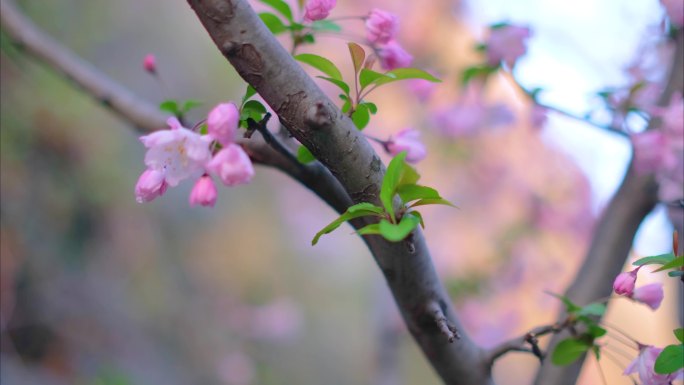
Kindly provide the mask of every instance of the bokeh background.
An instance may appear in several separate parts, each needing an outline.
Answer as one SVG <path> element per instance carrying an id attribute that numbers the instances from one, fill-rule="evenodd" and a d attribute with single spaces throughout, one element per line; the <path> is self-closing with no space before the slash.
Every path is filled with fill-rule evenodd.
<path id="1" fill-rule="evenodd" d="M 215 209 L 188 208 L 189 182 L 144 206 L 134 201 L 133 187 L 144 166 L 139 134 L 50 69 L 21 54 L 3 34 L 0 60 L 1 226 L 1 373 L 2 384 L 142 385 L 147 384 L 434 384 L 440 383 L 401 323 L 382 278 L 368 252 L 347 226 L 323 238 L 315 248 L 310 246 L 311 237 L 336 215 L 301 186 L 273 170 L 259 167 L 254 181 L 245 187 L 221 188 Z M 367 129 L 369 134 L 383 138 L 406 127 L 420 128 L 430 153 L 418 167 L 426 184 L 435 186 L 461 209 L 425 208 L 426 235 L 439 271 L 468 329 L 477 341 L 487 347 L 539 325 L 552 322 L 560 304 L 543 291 L 562 292 L 572 278 L 585 252 L 595 219 L 618 184 L 631 154 L 627 141 L 552 113 L 544 129 L 533 129 L 526 118 L 530 106 L 505 77 L 497 77 L 487 88 L 487 100 L 508 105 L 518 119 L 512 124 L 461 138 L 444 138 L 432 123 L 431 113 L 458 101 L 460 71 L 482 59 L 472 48 L 484 35 L 485 25 L 503 20 L 532 26 L 534 35 L 515 73 L 523 85 L 547 87 L 543 102 L 581 113 L 598 101 L 590 95 L 607 86 L 625 85 L 624 70 L 664 16 L 656 0 L 620 1 L 446 1 L 414 2 L 341 0 L 332 16 L 363 15 L 373 6 L 399 14 L 402 25 L 400 40 L 416 58 L 416 65 L 437 72 L 444 80 L 429 103 L 422 102 L 403 84 L 392 85 L 370 96 L 380 110 Z M 184 2 L 121 0 L 116 1 L 26 0 L 18 2 L 28 15 L 55 38 L 136 93 L 156 103 L 168 98 L 202 100 L 205 104 L 189 116 L 199 121 L 216 102 L 240 99 L 246 86 L 212 44 L 191 10 Z M 672 342 L 669 331 L 675 326 L 675 287 L 667 285 L 665 303 L 657 313 L 626 301 L 616 301 L 607 318 L 643 342 L 660 345 Z M 636 253 L 644 256 L 668 251 L 671 228 L 660 208 L 639 231 Z M 534 356 L 512 354 L 496 363 L 495 376 L 500 385 L 528 384 L 537 366 Z M 351 65 L 343 37 L 324 36 L 318 45 L 304 49 L 330 57 L 350 76 Z M 636 353 L 607 338 L 617 351 L 601 363 L 611 385 L 631 383 L 619 374 Z M 156 55 L 164 87 L 142 70 L 141 61 L 148 52 Z M 600 384 L 595 360 L 588 360 L 580 384 Z M 350 35 L 361 35 L 361 21 L 344 22 Z"/>

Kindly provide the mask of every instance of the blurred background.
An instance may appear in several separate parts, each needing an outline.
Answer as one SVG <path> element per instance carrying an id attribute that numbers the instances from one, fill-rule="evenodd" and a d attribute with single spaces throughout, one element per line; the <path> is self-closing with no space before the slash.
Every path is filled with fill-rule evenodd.
<path id="1" fill-rule="evenodd" d="M 136 204 L 132 190 L 143 167 L 144 150 L 136 131 L 49 69 L 19 52 L 3 33 L 0 75 L 1 212 L 1 378 L 3 384 L 143 385 L 148 384 L 439 384 L 437 378 L 403 326 L 381 276 L 366 248 L 347 226 L 323 238 L 315 248 L 309 245 L 314 233 L 335 218 L 335 213 L 302 187 L 274 170 L 258 167 L 255 180 L 247 186 L 220 189 L 216 208 L 188 208 L 187 197 L 192 183 L 183 183 L 152 203 Z M 459 138 L 443 136 L 430 115 L 459 101 L 461 71 L 483 59 L 472 48 L 485 35 L 485 25 L 504 20 L 532 27 L 528 53 L 515 69 L 516 76 L 527 88 L 544 87 L 543 102 L 581 114 L 598 101 L 591 95 L 608 86 L 623 86 L 628 80 L 624 71 L 664 17 L 657 0 L 611 1 L 450 1 L 410 2 L 341 0 L 331 16 L 365 15 L 372 6 L 394 12 L 401 17 L 400 42 L 416 57 L 414 66 L 433 70 L 444 79 L 428 102 L 419 100 L 404 83 L 388 86 L 369 97 L 380 109 L 365 132 L 382 139 L 407 127 L 420 128 L 430 153 L 418 166 L 425 184 L 435 187 L 461 209 L 425 208 L 426 235 L 440 273 L 469 332 L 482 345 L 491 346 L 536 326 L 553 322 L 560 304 L 543 291 L 564 292 L 585 253 L 595 220 L 620 181 L 631 153 L 626 140 L 551 113 L 544 128 L 533 128 L 526 117 L 531 106 L 503 75 L 488 84 L 487 100 L 505 104 L 517 119 L 510 124 Z M 156 104 L 168 98 L 202 100 L 204 106 L 190 113 L 190 121 L 199 121 L 216 102 L 241 99 L 245 85 L 215 47 L 186 3 L 128 0 L 54 1 L 24 0 L 17 3 L 44 30 L 115 79 Z M 666 285 L 666 300 L 657 312 L 623 300 L 610 307 L 607 321 L 622 327 L 640 341 L 658 346 L 673 342 L 669 331 L 675 326 L 675 287 Z M 672 228 L 659 208 L 641 228 L 635 253 L 650 256 L 669 251 Z M 535 357 L 512 353 L 495 364 L 495 379 L 502 385 L 528 384 L 537 366 Z M 345 38 L 323 36 L 317 45 L 302 49 L 329 57 L 351 76 Z M 617 344 L 614 357 L 600 362 L 611 384 L 631 384 L 621 373 L 636 352 Z M 141 69 L 142 57 L 154 53 L 165 88 Z M 596 361 L 587 360 L 580 384 L 600 384 Z M 362 22 L 353 20 L 343 23 L 350 35 L 361 35 Z"/>

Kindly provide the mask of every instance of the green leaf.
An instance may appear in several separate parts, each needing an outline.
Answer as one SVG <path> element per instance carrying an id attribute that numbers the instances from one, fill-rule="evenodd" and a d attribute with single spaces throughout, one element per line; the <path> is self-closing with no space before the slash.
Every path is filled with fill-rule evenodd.
<path id="1" fill-rule="evenodd" d="M 311 44 L 315 43 L 315 38 L 313 34 L 309 33 L 308 33 L 303 36 L 302 37 L 302 41 L 306 43 Z"/>
<path id="2" fill-rule="evenodd" d="M 352 60 L 354 69 L 355 71 L 355 75 L 357 75 L 361 69 L 365 60 L 365 51 L 360 45 L 353 42 L 348 42 L 348 46 Z"/>
<path id="3" fill-rule="evenodd" d="M 316 160 L 316 159 L 312 153 L 304 146 L 302 145 L 298 148 L 297 153 L 297 158 L 299 162 L 303 164 L 307 164 L 312 162 Z"/>
<path id="4" fill-rule="evenodd" d="M 402 177 L 402 175 L 406 166 L 405 158 L 407 154 L 405 151 L 402 151 L 391 160 L 388 166 L 382 183 L 380 195 L 381 201 L 387 213 L 389 213 L 393 221 L 394 219 L 394 210 L 392 205 L 392 201 L 396 190 Z"/>
<path id="5" fill-rule="evenodd" d="M 568 365 L 580 358 L 580 357 L 591 347 L 584 342 L 571 338 L 567 338 L 558 343 L 552 354 L 552 363 L 556 365 L 563 366 Z"/>
<path id="6" fill-rule="evenodd" d="M 240 115 L 240 119 L 243 120 L 250 118 L 256 121 L 262 120 L 263 116 L 267 111 L 266 107 L 260 102 L 256 100 L 248 100 L 243 106 Z"/>
<path id="7" fill-rule="evenodd" d="M 271 7 L 277 11 L 284 16 L 285 16 L 288 21 L 293 22 L 292 12 L 289 5 L 285 1 L 281 0 L 259 0 L 263 3 Z"/>
<path id="8" fill-rule="evenodd" d="M 432 188 L 424 186 L 413 184 L 407 184 L 398 187 L 397 192 L 405 204 L 415 200 L 422 199 L 439 199 L 441 198 L 438 191 Z"/>
<path id="9" fill-rule="evenodd" d="M 565 296 L 560 295 L 552 292 L 546 291 L 544 292 L 562 301 L 563 303 L 566 307 L 566 312 L 571 314 L 583 309 L 575 304 Z"/>
<path id="10" fill-rule="evenodd" d="M 488 65 L 479 65 L 475 66 L 469 67 L 463 71 L 461 79 L 461 84 L 466 85 L 472 80 L 476 78 L 486 78 L 493 73 L 497 71 L 498 67 L 492 67 Z"/>
<path id="11" fill-rule="evenodd" d="M 670 262 L 676 258 L 671 251 L 670 253 L 653 256 L 650 256 L 639 259 L 633 263 L 634 266 L 638 266 L 654 264 L 664 265 Z"/>
<path id="12" fill-rule="evenodd" d="M 582 316 L 604 316 L 606 309 L 606 305 L 602 303 L 592 303 L 585 306 L 580 309 L 577 313 L 577 315 Z"/>
<path id="13" fill-rule="evenodd" d="M 378 222 L 374 224 L 370 224 L 362 228 L 357 231 L 357 234 L 362 235 L 375 235 L 380 234 L 379 226 Z"/>
<path id="14" fill-rule="evenodd" d="M 674 269 L 678 269 L 682 267 L 684 267 L 684 255 L 680 256 L 665 264 L 659 268 L 653 271 L 654 272 L 659 272 L 665 270 Z"/>
<path id="15" fill-rule="evenodd" d="M 241 106 L 243 106 L 247 100 L 248 100 L 253 96 L 256 94 L 256 90 L 250 85 L 247 85 L 247 87 L 244 95 L 241 102 Z"/>
<path id="16" fill-rule="evenodd" d="M 418 218 L 421 226 L 424 230 L 425 226 L 425 224 L 421 213 L 417 211 L 413 210 L 415 211 L 410 211 L 410 215 L 411 214 Z"/>
<path id="17" fill-rule="evenodd" d="M 381 79 L 385 80 L 386 82 L 390 82 L 396 79 L 381 73 L 365 68 L 360 70 L 359 80 L 361 88 L 363 89 L 369 85 Z"/>
<path id="18" fill-rule="evenodd" d="M 179 108 L 178 103 L 174 100 L 165 100 L 159 105 L 159 109 L 166 112 L 170 113 L 175 116 L 177 117 L 181 115 L 181 112 Z"/>
<path id="19" fill-rule="evenodd" d="M 344 93 L 345 91 L 345 95 L 349 95 L 350 91 L 350 86 L 346 83 L 344 81 L 328 77 L 320 76 L 316 76 L 319 78 L 330 82 L 334 84 L 340 88 Z"/>
<path id="20" fill-rule="evenodd" d="M 409 208 L 410 208 L 427 205 L 446 205 L 451 207 L 458 208 L 457 206 L 447 200 L 446 200 L 442 198 L 437 198 L 439 199 L 422 199 L 410 205 Z"/>
<path id="21" fill-rule="evenodd" d="M 593 339 L 599 338 L 603 336 L 607 333 L 607 330 L 599 326 L 592 324 L 591 323 L 588 327 L 588 331 L 587 332 L 592 338 Z"/>
<path id="22" fill-rule="evenodd" d="M 668 276 L 673 277 L 679 277 L 684 276 L 684 271 L 678 270 L 676 271 L 672 271 L 668 272 Z"/>
<path id="23" fill-rule="evenodd" d="M 338 80 L 342 80 L 342 76 L 341 73 L 334 63 L 327 59 L 318 55 L 312 54 L 300 54 L 293 57 L 299 61 L 305 63 L 319 70 L 327 75 L 332 78 Z"/>
<path id="24" fill-rule="evenodd" d="M 365 209 L 355 208 L 355 206 L 362 205 L 365 203 L 361 203 L 350 207 L 342 215 L 326 226 L 316 234 L 312 241 L 312 245 L 316 244 L 321 236 L 329 233 L 333 231 L 339 227 L 343 223 L 349 220 L 365 216 L 379 216 L 372 208 L 371 210 Z M 348 211 L 351 209 L 355 211 L 352 212 Z"/>
<path id="25" fill-rule="evenodd" d="M 366 211 L 375 213 L 381 216 L 382 215 L 384 214 L 384 210 L 380 207 L 375 205 L 368 202 L 362 202 L 349 207 L 346 212 L 353 213 L 361 211 Z"/>
<path id="26" fill-rule="evenodd" d="M 381 220 L 379 224 L 379 229 L 382 236 L 386 239 L 392 242 L 397 242 L 406 238 L 416 227 L 420 223 L 420 219 L 410 213 L 406 213 L 402 218 L 398 224 L 394 224 L 384 219 Z"/>
<path id="27" fill-rule="evenodd" d="M 655 361 L 654 371 L 659 374 L 668 374 L 673 373 L 684 367 L 684 343 L 679 345 L 670 345 L 665 347 Z"/>
<path id="28" fill-rule="evenodd" d="M 202 102 L 197 100 L 190 99 L 185 101 L 180 109 L 181 113 L 184 114 L 195 108 L 200 106 L 203 104 Z"/>
<path id="29" fill-rule="evenodd" d="M 673 332 L 675 336 L 680 342 L 684 343 L 684 330 L 683 328 L 680 328 L 673 330 Z"/>
<path id="30" fill-rule="evenodd" d="M 337 23 L 327 20 L 317 20 L 312 23 L 311 26 L 314 31 L 325 31 L 338 32 L 342 31 L 342 29 Z"/>
<path id="31" fill-rule="evenodd" d="M 442 81 L 431 74 L 425 71 L 415 68 L 398 68 L 387 72 L 386 75 L 390 76 L 394 78 L 394 80 L 419 79 L 426 80 L 432 82 L 440 82 Z"/>
<path id="32" fill-rule="evenodd" d="M 378 110 L 376 105 L 374 103 L 368 102 L 362 102 L 364 103 L 359 103 L 366 106 L 371 114 L 376 114 Z"/>
<path id="33" fill-rule="evenodd" d="M 499 22 L 497 23 L 492 24 L 488 27 L 492 30 L 500 29 L 506 27 L 510 26 L 511 25 L 507 22 Z"/>
<path id="34" fill-rule="evenodd" d="M 342 98 L 344 101 L 344 102 L 341 108 L 341 112 L 345 114 L 347 114 L 351 109 L 351 100 L 348 98 Z M 340 95 L 341 98 L 343 95 Z"/>
<path id="35" fill-rule="evenodd" d="M 356 109 L 352 114 L 351 118 L 356 127 L 360 130 L 363 130 L 368 124 L 370 120 L 370 114 L 367 107 L 363 104 L 359 104 Z"/>
<path id="36" fill-rule="evenodd" d="M 287 30 L 287 26 L 275 15 L 267 12 L 262 12 L 264 13 L 259 13 L 259 16 L 263 22 L 267 27 L 273 35 L 277 35 Z"/>

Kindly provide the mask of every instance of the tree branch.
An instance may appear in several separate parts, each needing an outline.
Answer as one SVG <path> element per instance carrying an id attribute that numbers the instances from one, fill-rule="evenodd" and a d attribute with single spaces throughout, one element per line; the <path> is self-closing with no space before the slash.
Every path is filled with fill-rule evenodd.
<path id="1" fill-rule="evenodd" d="M 657 185 L 654 180 L 653 176 L 637 175 L 631 161 L 627 173 L 618 190 L 603 213 L 597 225 L 586 257 L 573 282 L 565 294 L 569 298 L 576 303 L 589 303 L 597 298 L 609 296 L 612 290 L 612 281 L 622 269 L 631 249 L 634 237 L 639 226 L 648 213 L 650 213 L 657 203 Z M 538 371 L 535 384 L 540 385 L 548 384 L 571 385 L 575 383 L 581 369 L 584 360 L 579 360 L 568 366 L 555 366 L 547 361 Z M 684 74 L 684 30 L 680 30 L 676 39 L 676 51 L 665 89 L 658 102 L 661 106 L 669 103 L 672 94 L 677 90 L 682 90 Z M 567 337 L 566 332 L 554 335 L 550 344 L 551 349 L 563 338 Z M 563 319 L 566 314 L 561 314 L 558 319 Z"/>
<path id="2" fill-rule="evenodd" d="M 380 204 L 378 196 L 384 172 L 384 166 L 362 134 L 356 129 L 350 119 L 338 109 L 278 42 L 250 7 L 246 0 L 188 0 L 191 6 L 218 48 L 244 79 L 253 86 L 278 115 L 282 124 L 335 176 L 354 203 L 365 202 Z M 492 382 L 483 351 L 464 334 L 452 344 L 444 333 L 444 327 L 462 329 L 447 295 L 437 276 L 421 231 L 417 229 L 406 241 L 391 243 L 378 236 L 363 236 L 386 279 L 408 328 L 435 369 L 446 383 L 487 385 Z M 352 224 L 357 228 L 367 222 L 362 218 Z M 443 315 L 444 320 L 433 312 L 434 303 Z"/>

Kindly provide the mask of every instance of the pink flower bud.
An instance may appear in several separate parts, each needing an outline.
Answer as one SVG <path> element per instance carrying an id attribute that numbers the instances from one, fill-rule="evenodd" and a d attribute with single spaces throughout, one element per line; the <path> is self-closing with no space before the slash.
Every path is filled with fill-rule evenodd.
<path id="1" fill-rule="evenodd" d="M 313 21 L 325 19 L 329 15 L 330 11 L 334 8 L 336 4 L 336 0 L 309 0 L 305 6 L 305 13 L 304 18 L 308 21 Z"/>
<path id="2" fill-rule="evenodd" d="M 214 107 L 209 113 L 207 119 L 207 125 L 208 135 L 223 145 L 226 146 L 234 141 L 238 127 L 239 119 L 239 112 L 237 106 L 232 103 L 221 103 Z"/>
<path id="3" fill-rule="evenodd" d="M 523 27 L 508 25 L 490 29 L 490 38 L 486 41 L 488 64 L 496 66 L 503 61 L 510 67 L 514 65 L 516 60 L 526 52 L 526 41 L 530 35 L 530 29 Z"/>
<path id="4" fill-rule="evenodd" d="M 239 145 L 231 143 L 220 151 L 207 163 L 206 168 L 217 175 L 223 183 L 228 186 L 233 186 L 250 182 L 254 174 L 254 170 L 250 158 Z"/>
<path id="5" fill-rule="evenodd" d="M 637 278 L 637 274 L 639 267 L 629 272 L 624 272 L 618 275 L 615 279 L 613 284 L 613 288 L 616 294 L 621 295 L 625 295 L 629 297 L 633 295 L 635 284 Z"/>
<path id="6" fill-rule="evenodd" d="M 215 205 L 217 198 L 217 190 L 215 185 L 211 177 L 205 174 L 197 180 L 190 194 L 189 198 L 189 202 L 190 206 L 194 206 L 198 204 L 204 206 L 209 206 L 213 207 Z"/>
<path id="7" fill-rule="evenodd" d="M 154 55 L 152 54 L 148 54 L 144 57 L 143 62 L 143 66 L 146 71 L 150 73 L 155 74 L 156 72 L 156 59 Z"/>
<path id="8" fill-rule="evenodd" d="M 395 156 L 403 151 L 407 151 L 406 161 L 408 162 L 415 163 L 425 158 L 427 152 L 425 146 L 420 140 L 420 132 L 414 129 L 405 129 L 398 133 L 395 137 L 390 139 L 386 144 L 386 148 L 391 155 Z"/>
<path id="9" fill-rule="evenodd" d="M 390 70 L 398 68 L 409 67 L 413 59 L 413 57 L 407 52 L 395 41 L 389 41 L 386 45 L 379 47 L 378 54 L 381 65 L 384 69 Z"/>
<path id="10" fill-rule="evenodd" d="M 141 174 L 135 187 L 135 191 L 136 201 L 139 203 L 147 202 L 151 201 L 157 197 L 163 195 L 168 186 L 165 180 L 164 174 L 160 171 L 151 169 L 147 169 Z"/>
<path id="11" fill-rule="evenodd" d="M 366 36 L 369 43 L 374 44 L 385 44 L 393 40 L 398 30 L 398 17 L 391 13 L 377 9 L 373 9 L 370 13 L 366 21 L 366 29 L 367 33 Z"/>
<path id="12" fill-rule="evenodd" d="M 640 287 L 634 290 L 633 294 L 631 298 L 636 301 L 643 303 L 650 307 L 652 310 L 656 310 L 660 305 L 663 299 L 663 287 L 661 283 L 652 283 Z"/>

